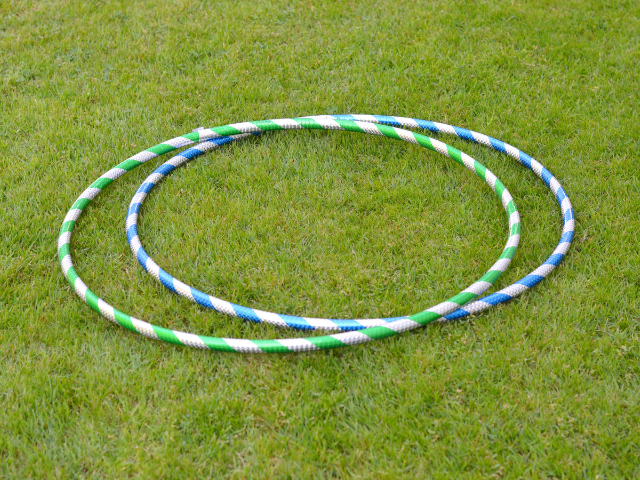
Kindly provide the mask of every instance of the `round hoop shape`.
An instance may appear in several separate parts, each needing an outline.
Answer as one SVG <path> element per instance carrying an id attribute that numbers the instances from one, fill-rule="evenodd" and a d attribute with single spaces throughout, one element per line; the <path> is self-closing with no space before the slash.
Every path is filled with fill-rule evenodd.
<path id="1" fill-rule="evenodd" d="M 551 173 L 538 162 L 519 150 L 496 139 L 461 128 L 422 120 L 399 117 L 364 115 L 335 115 L 287 120 L 308 128 L 317 128 L 321 119 L 332 119 L 338 127 L 332 129 L 367 131 L 374 126 L 379 134 L 397 139 L 401 134 L 394 128 L 388 130 L 389 126 L 427 129 L 433 132 L 449 133 L 472 142 L 480 143 L 507 154 L 538 175 L 552 191 L 560 204 L 563 220 L 563 231 L 558 245 L 549 258 L 538 268 L 517 282 L 495 293 L 462 306 L 465 302 L 477 297 L 477 293 L 464 291 L 439 305 L 409 317 L 359 331 L 353 331 L 305 339 L 260 340 L 228 339 L 199 336 L 155 326 L 132 317 L 109 305 L 88 289 L 75 270 L 70 252 L 70 239 L 76 221 L 91 200 L 116 179 L 140 165 L 158 156 L 194 143 L 211 140 L 211 144 L 229 143 L 254 133 L 285 129 L 283 125 L 270 121 L 236 124 L 193 132 L 157 145 L 132 157 L 113 168 L 99 178 L 80 196 L 66 216 L 62 226 L 58 244 L 59 257 L 63 273 L 80 298 L 108 319 L 128 329 L 144 335 L 171 343 L 206 349 L 258 353 L 277 353 L 319 350 L 357 344 L 388 337 L 438 320 L 463 318 L 509 300 L 529 289 L 541 281 L 561 262 L 569 248 L 573 237 L 574 227 L 573 211 L 569 199 L 559 183 Z M 451 147 L 444 146 L 442 153 L 464 164 L 462 153 Z M 430 145 L 437 151 L 436 145 L 445 145 L 436 141 Z M 369 127 L 354 123 L 361 122 L 374 124 Z M 418 144 L 418 134 L 411 134 Z"/>

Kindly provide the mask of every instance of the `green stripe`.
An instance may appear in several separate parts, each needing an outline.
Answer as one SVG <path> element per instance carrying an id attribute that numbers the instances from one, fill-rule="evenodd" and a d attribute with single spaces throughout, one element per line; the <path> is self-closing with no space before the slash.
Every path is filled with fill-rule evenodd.
<path id="1" fill-rule="evenodd" d="M 244 133 L 239 130 L 233 127 L 229 126 L 220 126 L 222 127 L 217 127 L 210 129 L 214 132 L 222 136 L 224 136 L 237 135 L 242 133 Z"/>
<path id="2" fill-rule="evenodd" d="M 501 199 L 502 199 L 502 195 L 506 188 L 499 179 L 496 178 L 495 183 L 494 189 L 500 198 Z"/>
<path id="3" fill-rule="evenodd" d="M 99 297 L 94 293 L 91 290 L 87 289 L 86 294 L 86 302 L 92 309 L 98 313 L 101 313 L 98 304 Z"/>
<path id="4" fill-rule="evenodd" d="M 105 188 L 113 182 L 113 179 L 108 178 L 104 177 L 105 178 L 100 178 L 95 181 L 90 187 L 91 188 L 97 188 L 101 189 L 101 190 Z"/>
<path id="5" fill-rule="evenodd" d="M 63 224 L 60 231 L 60 235 L 72 231 L 75 225 L 76 221 L 75 220 L 71 220 L 63 223 Z"/>
<path id="6" fill-rule="evenodd" d="M 115 168 L 119 168 L 128 171 L 130 171 L 139 166 L 143 164 L 144 163 L 133 159 L 128 159 L 116 166 Z"/>
<path id="7" fill-rule="evenodd" d="M 463 305 L 467 303 L 478 296 L 476 294 L 469 292 L 462 292 L 447 300 L 450 302 L 452 302 L 462 306 Z"/>
<path id="8" fill-rule="evenodd" d="M 150 152 L 156 154 L 160 156 L 177 149 L 176 147 L 162 143 L 157 145 L 156 145 L 146 150 L 148 152 Z"/>
<path id="9" fill-rule="evenodd" d="M 498 260 L 507 258 L 512 259 L 516 253 L 517 249 L 516 247 L 508 247 L 503 250 L 503 251 Z"/>
<path id="10" fill-rule="evenodd" d="M 474 168 L 476 172 L 480 178 L 486 181 L 486 170 L 488 169 L 478 162 L 474 160 Z"/>
<path id="11" fill-rule="evenodd" d="M 92 201 L 89 199 L 85 198 L 81 198 L 77 200 L 76 200 L 71 209 L 77 209 L 82 210 Z"/>
<path id="12" fill-rule="evenodd" d="M 137 332 L 131 320 L 130 316 L 114 308 L 114 312 L 115 318 L 118 324 L 127 329 L 134 332 Z"/>
<path id="13" fill-rule="evenodd" d="M 329 349 L 342 347 L 347 345 L 339 340 L 333 337 L 329 336 L 321 336 L 319 337 L 312 337 L 305 339 L 320 349 Z"/>
<path id="14" fill-rule="evenodd" d="M 74 267 L 72 265 L 67 272 L 66 277 L 71 286 L 73 287 L 75 286 L 75 282 L 79 277 Z"/>
<path id="15" fill-rule="evenodd" d="M 306 118 L 294 118 L 293 120 L 300 124 L 303 128 L 308 129 L 325 129 L 325 127 L 321 125 L 316 121 L 314 119 Z"/>
<path id="16" fill-rule="evenodd" d="M 517 209 L 513 200 L 510 200 L 508 204 L 507 205 L 507 211 L 509 215 L 510 215 L 516 211 L 517 211 Z"/>
<path id="17" fill-rule="evenodd" d="M 521 230 L 521 226 L 520 222 L 519 222 L 512 225 L 510 235 L 513 235 L 520 234 Z"/>
<path id="18" fill-rule="evenodd" d="M 422 325 L 425 325 L 434 321 L 441 317 L 440 315 L 426 310 L 409 316 L 409 320 L 410 319 L 419 323 Z"/>
<path id="19" fill-rule="evenodd" d="M 345 120 L 341 120 L 337 119 L 336 122 L 343 130 L 353 132 L 364 133 L 364 130 L 354 122 L 352 121 Z"/>
<path id="20" fill-rule="evenodd" d="M 68 243 L 63 245 L 59 248 L 58 254 L 58 258 L 61 263 L 64 258 L 64 257 L 70 253 L 70 244 Z"/>
<path id="21" fill-rule="evenodd" d="M 193 132 L 191 132 L 182 136 L 182 137 L 194 142 L 196 142 L 200 141 L 200 133 L 197 131 Z"/>
<path id="22" fill-rule="evenodd" d="M 288 353 L 293 352 L 289 348 L 285 346 L 274 340 L 255 340 L 251 341 L 264 352 L 267 353 Z"/>
<path id="23" fill-rule="evenodd" d="M 372 327 L 367 329 L 361 330 L 361 334 L 362 333 L 374 340 L 377 340 L 389 337 L 398 334 L 393 330 L 384 326 L 378 326 L 376 327 Z"/>
<path id="24" fill-rule="evenodd" d="M 198 336 L 208 348 L 215 351 L 228 352 L 235 352 L 235 350 L 230 346 L 221 338 L 212 337 L 204 336 Z"/>
<path id="25" fill-rule="evenodd" d="M 157 326 L 151 325 L 155 334 L 157 335 L 159 339 L 168 343 L 179 345 L 184 345 L 175 335 L 172 330 Z"/>
<path id="26" fill-rule="evenodd" d="M 464 165 L 464 163 L 461 156 L 461 152 L 455 148 L 452 147 L 448 145 L 446 145 L 447 151 L 450 157 L 455 161 L 460 164 Z"/>
<path id="27" fill-rule="evenodd" d="M 430 150 L 435 151 L 436 151 L 435 147 L 432 145 L 431 140 L 430 138 L 424 135 L 418 133 L 412 132 L 418 144 Z"/>
<path id="28" fill-rule="evenodd" d="M 394 128 L 386 125 L 380 124 L 373 124 L 383 135 L 389 138 L 395 139 L 398 140 L 402 140 L 402 139 L 395 130 Z"/>
<path id="29" fill-rule="evenodd" d="M 500 276 L 503 272 L 502 272 L 498 270 L 493 270 L 488 272 L 478 281 L 483 281 L 488 282 L 493 284 Z"/>
<path id="30" fill-rule="evenodd" d="M 249 122 L 255 125 L 259 128 L 264 131 L 271 131 L 284 130 L 282 126 L 279 125 L 271 120 L 263 120 L 259 121 Z"/>

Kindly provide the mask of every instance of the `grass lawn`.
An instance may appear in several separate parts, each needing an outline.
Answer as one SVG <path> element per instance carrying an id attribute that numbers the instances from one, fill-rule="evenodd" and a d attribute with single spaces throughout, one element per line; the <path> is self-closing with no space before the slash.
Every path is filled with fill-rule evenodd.
<path id="1" fill-rule="evenodd" d="M 0 1 L 0 227 L 0 477 L 7 478 L 592 478 L 638 478 L 640 474 L 640 274 L 639 243 L 640 5 L 633 1 L 395 2 L 187 1 L 165 2 Z M 248 356 L 197 351 L 148 340 L 109 323 L 77 298 L 60 272 L 55 244 L 63 217 L 77 196 L 104 171 L 139 151 L 200 126 L 325 113 L 368 113 L 417 117 L 466 127 L 508 142 L 541 161 L 562 182 L 576 210 L 577 236 L 565 262 L 541 285 L 512 302 L 461 323 L 435 325 L 375 343 L 313 354 Z M 148 251 L 172 274 L 220 298 L 267 310 L 298 315 L 345 318 L 406 315 L 434 305 L 477 279 L 497 259 L 507 238 L 506 218 L 498 199 L 482 181 L 449 159 L 403 142 L 341 132 L 287 132 L 226 146 L 181 168 L 152 193 L 142 212 L 140 232 Z M 72 244 L 78 271 L 92 290 L 125 312 L 166 327 L 222 337 L 272 338 L 310 335 L 231 319 L 191 304 L 165 290 L 139 267 L 127 244 L 123 221 L 129 200 L 142 180 L 160 164 L 157 160 L 140 167 L 104 191 L 79 220 Z M 466 142 L 440 136 L 492 169 L 511 191 L 522 215 L 522 240 L 513 264 L 495 285 L 503 288 L 541 264 L 558 242 L 561 224 L 557 202 L 538 178 L 505 156 Z"/>

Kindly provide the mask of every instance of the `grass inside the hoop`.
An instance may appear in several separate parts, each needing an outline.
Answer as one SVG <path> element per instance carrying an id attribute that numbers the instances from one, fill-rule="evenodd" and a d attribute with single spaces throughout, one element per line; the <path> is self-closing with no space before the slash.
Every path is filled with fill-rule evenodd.
<path id="1" fill-rule="evenodd" d="M 504 3 L 345 2 L 295 3 L 278 0 L 250 2 L 0 2 L 0 127 L 0 180 L 2 240 L 0 249 L 0 478 L 222 477 L 227 478 L 638 478 L 639 330 L 637 231 L 640 193 L 637 164 L 639 8 L 634 2 Z M 151 341 L 104 320 L 75 296 L 59 269 L 55 246 L 62 219 L 79 194 L 101 174 L 136 153 L 201 126 L 301 115 L 350 112 L 412 116 L 459 125 L 506 141 L 540 160 L 562 181 L 577 211 L 576 241 L 566 261 L 545 281 L 522 298 L 463 323 L 428 328 L 359 347 L 318 354 L 249 357 L 196 351 Z M 221 298 L 282 313 L 346 317 L 410 314 L 446 298 L 478 278 L 498 258 L 507 236 L 505 215 L 498 199 L 480 179 L 451 160 L 416 146 L 354 132 L 279 132 L 218 149 L 180 169 L 152 193 L 142 213 L 140 233 L 150 253 L 171 273 Z M 131 326 L 127 313 L 164 327 L 212 335 L 265 339 L 308 334 L 243 323 L 205 311 L 172 295 L 143 273 L 128 250 L 123 222 L 131 195 L 159 161 L 152 161 L 107 187 L 77 222 L 71 248 L 78 273 L 91 290 L 120 309 L 119 322 Z M 511 268 L 498 280 L 498 288 L 510 284 L 543 262 L 561 235 L 558 205 L 541 181 L 502 155 L 442 135 L 439 139 L 485 163 L 509 189 L 522 215 L 522 241 Z"/>

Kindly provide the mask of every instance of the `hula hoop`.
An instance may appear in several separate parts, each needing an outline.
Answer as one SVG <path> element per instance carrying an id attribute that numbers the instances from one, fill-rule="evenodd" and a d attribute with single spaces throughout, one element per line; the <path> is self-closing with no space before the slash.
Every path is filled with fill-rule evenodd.
<path id="1" fill-rule="evenodd" d="M 369 319 L 335 319 L 313 318 L 281 314 L 259 310 L 231 303 L 209 295 L 175 278 L 159 266 L 147 253 L 141 243 L 137 229 L 138 215 L 148 195 L 155 186 L 175 170 L 219 145 L 235 141 L 232 136 L 213 139 L 184 151 L 169 160 L 155 170 L 141 185 L 131 200 L 127 214 L 126 227 L 127 238 L 132 252 L 142 267 L 165 287 L 178 295 L 202 306 L 224 314 L 258 323 L 268 323 L 279 327 L 314 330 L 330 330 L 353 331 L 388 324 L 395 321 L 408 319 L 412 316 Z M 464 290 L 466 297 L 453 299 L 459 306 L 475 298 L 491 286 L 509 265 L 517 248 L 520 235 L 520 222 L 517 210 L 510 194 L 489 170 L 462 152 L 457 161 L 483 179 L 501 198 L 503 205 L 509 216 L 509 238 L 503 251 L 498 260 L 480 280 Z M 451 156 L 453 148 L 427 137 L 397 128 L 387 127 L 379 129 L 370 123 L 336 120 L 324 117 L 307 117 L 318 124 L 316 128 L 351 131 L 358 131 L 401 139 L 443 153 L 455 160 L 457 155 Z M 309 126 L 299 123 L 300 119 L 278 119 L 269 121 L 287 130 L 311 128 Z M 244 134 L 264 133 L 265 126 L 254 123 L 234 125 L 236 129 Z"/>
<path id="2" fill-rule="evenodd" d="M 281 121 L 286 125 L 268 121 L 238 124 L 197 131 L 173 139 L 141 152 L 108 171 L 92 184 L 76 201 L 63 222 L 58 244 L 59 257 L 63 273 L 80 298 L 96 311 L 115 323 L 144 335 L 171 343 L 221 351 L 262 352 L 277 353 L 318 350 L 357 344 L 388 337 L 439 320 L 460 318 L 509 300 L 529 289 L 546 277 L 563 259 L 571 244 L 574 228 L 573 210 L 567 196 L 560 184 L 546 168 L 523 152 L 500 141 L 465 129 L 421 120 L 398 117 L 359 115 L 337 115 Z M 88 289 L 75 270 L 70 252 L 70 239 L 76 221 L 91 200 L 116 179 L 145 162 L 181 147 L 208 140 L 213 147 L 249 136 L 243 130 L 255 133 L 282 129 L 295 123 L 301 126 L 288 128 L 311 128 L 353 130 L 412 141 L 444 154 L 463 164 L 470 163 L 472 159 L 459 151 L 427 137 L 383 125 L 414 127 L 452 134 L 508 154 L 538 175 L 553 192 L 561 207 L 563 218 L 563 231 L 559 244 L 549 258 L 533 272 L 509 287 L 460 308 L 465 302 L 477 297 L 478 293 L 466 290 L 439 305 L 409 317 L 361 330 L 305 339 L 260 340 L 226 339 L 194 335 L 158 327 L 131 317 L 109 305 Z M 474 170 L 483 172 L 484 167 L 473 161 Z M 331 122 L 332 126 L 323 127 L 321 122 Z M 369 125 L 355 122 L 365 122 L 378 125 Z M 503 189 L 502 184 L 498 182 L 498 189 Z"/>

